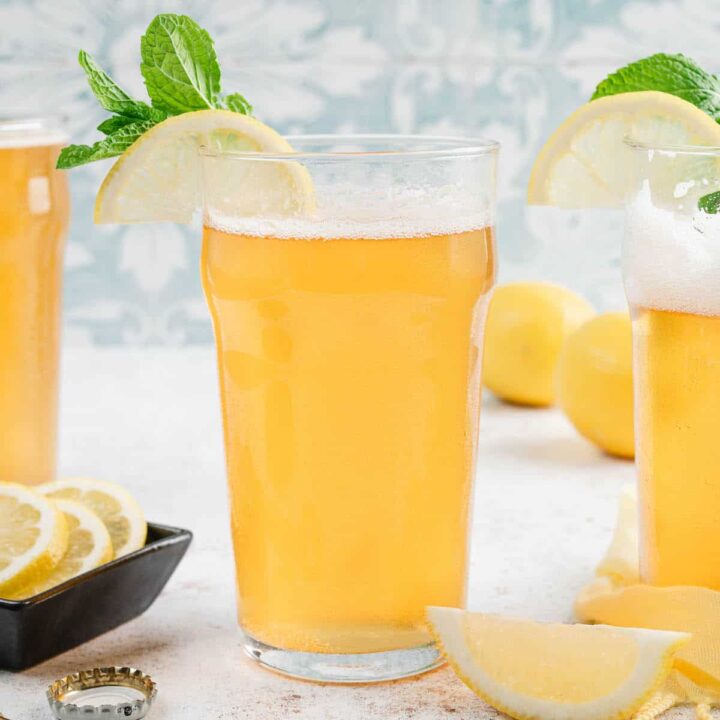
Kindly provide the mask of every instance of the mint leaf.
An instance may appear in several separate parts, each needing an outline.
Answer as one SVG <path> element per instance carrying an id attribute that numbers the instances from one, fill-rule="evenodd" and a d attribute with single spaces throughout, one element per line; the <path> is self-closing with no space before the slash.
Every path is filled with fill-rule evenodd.
<path id="1" fill-rule="evenodd" d="M 220 93 L 220 70 L 212 39 L 195 21 L 185 15 L 160 14 L 151 22 L 141 40 L 141 70 L 153 107 L 175 114 L 217 107 L 217 100 Z"/>
<path id="2" fill-rule="evenodd" d="M 224 96 L 224 100 L 226 107 L 231 111 L 246 115 L 251 115 L 253 110 L 252 106 L 242 94 L 238 93 L 235 93 Z"/>
<path id="3" fill-rule="evenodd" d="M 681 54 L 672 55 L 659 53 L 629 64 L 611 74 L 597 86 L 591 100 L 610 95 L 629 92 L 655 90 L 675 95 L 691 103 L 715 119 L 720 123 L 720 79 L 702 69 L 692 60 Z"/>
<path id="4" fill-rule="evenodd" d="M 708 214 L 717 214 L 720 210 L 720 191 L 716 191 L 702 196 L 698 201 L 698 209 Z"/>
<path id="5" fill-rule="evenodd" d="M 97 130 L 106 135 L 109 135 L 130 124 L 138 121 L 134 118 L 120 115 L 116 115 L 109 118 L 102 122 L 97 126 Z"/>
<path id="6" fill-rule="evenodd" d="M 120 155 L 129 147 L 145 132 L 156 124 L 153 120 L 136 121 L 121 128 L 102 140 L 91 145 L 71 145 L 62 149 L 57 162 L 57 169 L 67 169 L 95 161 Z"/>
<path id="7" fill-rule="evenodd" d="M 87 52 L 80 50 L 78 57 L 78 61 L 85 72 L 91 89 L 103 108 L 111 112 L 137 120 L 152 120 L 159 122 L 167 117 L 167 113 L 152 107 L 146 103 L 134 100 L 107 75 Z"/>

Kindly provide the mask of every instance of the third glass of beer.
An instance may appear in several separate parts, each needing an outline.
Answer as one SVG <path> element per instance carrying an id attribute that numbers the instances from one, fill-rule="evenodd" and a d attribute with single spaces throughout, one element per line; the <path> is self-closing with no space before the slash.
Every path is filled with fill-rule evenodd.
<path id="1" fill-rule="evenodd" d="M 279 671 L 315 680 L 363 682 L 407 676 L 437 666 L 440 656 L 426 630 L 425 605 L 464 606 L 468 560 L 468 531 L 479 412 L 483 327 L 496 266 L 493 228 L 496 143 L 438 139 L 385 137 L 291 137 L 296 154 L 268 154 L 205 150 L 203 161 L 205 203 L 202 272 L 217 343 L 241 626 L 250 656 Z M 258 186 L 283 188 L 276 196 L 255 196 Z"/>
<path id="2" fill-rule="evenodd" d="M 625 287 L 633 318 L 636 450 L 639 485 L 641 577 L 644 582 L 659 585 L 694 585 L 720 589 L 720 469 L 720 214 L 714 214 L 715 198 L 711 193 L 720 189 L 720 149 L 701 147 L 656 147 L 630 142 L 638 173 L 627 204 L 624 262 Z"/>
<path id="3" fill-rule="evenodd" d="M 34 119 L 0 119 L 0 480 L 33 484 L 55 480 L 63 255 L 69 212 L 69 198 L 65 174 L 55 169 L 56 160 L 66 137 L 46 121 Z"/>

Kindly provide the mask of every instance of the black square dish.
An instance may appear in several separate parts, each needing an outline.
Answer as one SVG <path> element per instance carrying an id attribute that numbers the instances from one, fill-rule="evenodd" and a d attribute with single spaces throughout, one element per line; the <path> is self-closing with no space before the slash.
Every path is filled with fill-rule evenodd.
<path id="1" fill-rule="evenodd" d="M 19 601 L 0 600 L 0 670 L 22 670 L 46 660 L 100 635 L 140 615 L 151 605 L 162 590 L 184 555 L 192 539 L 192 534 L 186 530 L 148 523 L 147 542 L 143 548 L 94 569 L 30 599 Z"/>

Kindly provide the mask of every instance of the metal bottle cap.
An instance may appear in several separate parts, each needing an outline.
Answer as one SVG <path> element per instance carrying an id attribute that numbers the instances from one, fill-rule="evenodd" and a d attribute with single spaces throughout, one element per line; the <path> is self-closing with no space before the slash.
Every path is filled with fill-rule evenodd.
<path id="1" fill-rule="evenodd" d="M 101 719 L 111 717 L 129 720 L 139 720 L 146 716 L 155 698 L 157 691 L 156 684 L 149 676 L 136 669 L 125 667 L 105 667 L 74 673 L 55 681 L 48 687 L 47 698 L 56 720 Z"/>

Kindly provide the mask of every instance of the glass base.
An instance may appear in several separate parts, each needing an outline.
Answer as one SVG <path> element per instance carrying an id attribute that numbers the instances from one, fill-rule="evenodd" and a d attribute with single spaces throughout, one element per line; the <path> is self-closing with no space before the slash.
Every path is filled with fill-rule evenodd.
<path id="1" fill-rule="evenodd" d="M 432 670 L 444 664 L 444 659 L 435 645 L 431 643 L 412 648 L 380 652 L 353 654 L 337 654 L 315 653 L 280 649 L 263 643 L 244 633 L 243 647 L 247 655 L 264 667 L 288 676 L 310 681 L 347 684 L 358 683 L 369 683 L 396 680 L 413 676 Z"/>

